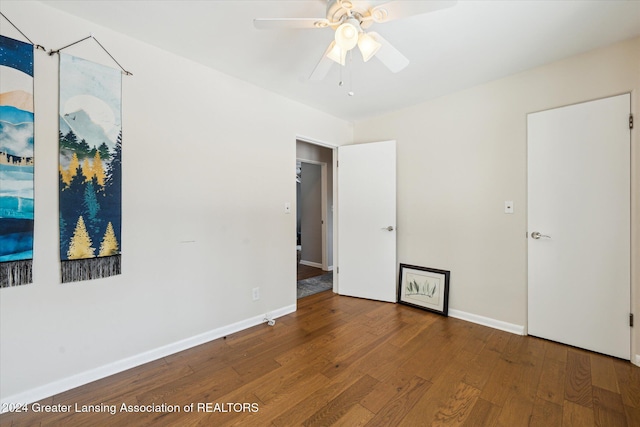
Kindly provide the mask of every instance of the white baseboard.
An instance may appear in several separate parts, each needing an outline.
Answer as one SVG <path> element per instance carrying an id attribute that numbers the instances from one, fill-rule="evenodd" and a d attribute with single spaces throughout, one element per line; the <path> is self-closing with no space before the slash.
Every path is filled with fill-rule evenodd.
<path id="1" fill-rule="evenodd" d="M 322 264 L 320 263 L 309 261 L 304 260 L 300 260 L 300 264 L 308 266 L 322 269 Z"/>
<path id="2" fill-rule="evenodd" d="M 247 329 L 265 322 L 266 313 L 229 325 L 225 326 L 136 355 L 62 379 L 1 399 L 0 406 L 11 403 L 28 404 L 109 376 L 141 365 L 219 338 Z M 296 304 L 268 312 L 273 320 L 274 319 L 296 311 Z"/>
<path id="3" fill-rule="evenodd" d="M 519 335 L 525 335 L 524 330 L 525 330 L 524 326 L 501 321 L 490 318 L 453 309 L 448 309 L 448 315 L 452 317 L 500 330 Z"/>
<path id="4" fill-rule="evenodd" d="M 321 263 L 318 263 L 304 260 L 300 260 L 300 264 L 316 268 L 324 269 Z M 332 266 L 328 266 L 326 271 L 333 271 L 334 269 L 334 267 Z"/>
<path id="5" fill-rule="evenodd" d="M 465 312 L 453 309 L 448 309 L 448 315 L 452 317 L 500 330 L 519 335 L 525 335 L 525 327 L 520 325 L 513 324 Z M 636 366 L 640 366 L 640 354 L 637 354 L 629 361 Z"/>

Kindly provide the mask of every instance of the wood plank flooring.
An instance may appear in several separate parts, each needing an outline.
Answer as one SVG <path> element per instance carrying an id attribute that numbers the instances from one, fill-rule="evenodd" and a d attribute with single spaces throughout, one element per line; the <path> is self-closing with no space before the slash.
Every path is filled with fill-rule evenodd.
<path id="1" fill-rule="evenodd" d="M 1 426 L 187 426 L 204 425 L 227 426 L 435 426 L 640 426 L 640 369 L 625 361 L 535 338 L 519 336 L 451 318 L 446 318 L 406 306 L 338 296 L 329 291 L 298 300 L 298 311 L 279 319 L 274 326 L 261 325 L 51 397 L 39 403 L 53 408 L 70 407 L 71 413 L 6 413 L 0 416 Z M 123 404 L 145 409 L 164 404 L 160 412 L 126 412 L 121 409 Z M 76 412 L 85 408 L 99 408 L 102 412 Z"/>
<path id="2" fill-rule="evenodd" d="M 301 264 L 297 264 L 297 281 L 303 280 L 309 278 L 319 276 L 328 273 L 320 268 L 318 268 L 309 266 Z"/>

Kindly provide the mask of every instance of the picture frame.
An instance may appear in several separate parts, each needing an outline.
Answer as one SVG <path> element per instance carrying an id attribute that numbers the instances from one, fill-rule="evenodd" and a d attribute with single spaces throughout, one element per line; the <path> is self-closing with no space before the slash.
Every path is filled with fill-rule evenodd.
<path id="1" fill-rule="evenodd" d="M 398 302 L 407 305 L 433 312 L 444 316 L 448 316 L 448 299 L 450 276 L 450 271 L 410 265 L 406 264 L 400 264 L 398 295 Z"/>

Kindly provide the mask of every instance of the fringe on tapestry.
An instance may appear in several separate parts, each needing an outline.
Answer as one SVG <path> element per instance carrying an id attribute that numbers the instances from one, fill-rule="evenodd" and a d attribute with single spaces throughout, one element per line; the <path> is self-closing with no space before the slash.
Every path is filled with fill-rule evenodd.
<path id="1" fill-rule="evenodd" d="M 32 259 L 27 260 L 13 261 L 0 263 L 0 288 L 17 286 L 32 283 Z"/>
<path id="2" fill-rule="evenodd" d="M 113 255 L 115 256 L 92 258 L 71 260 L 61 261 L 61 273 L 62 283 L 74 282 L 79 281 L 110 277 L 121 274 L 121 255 Z"/>

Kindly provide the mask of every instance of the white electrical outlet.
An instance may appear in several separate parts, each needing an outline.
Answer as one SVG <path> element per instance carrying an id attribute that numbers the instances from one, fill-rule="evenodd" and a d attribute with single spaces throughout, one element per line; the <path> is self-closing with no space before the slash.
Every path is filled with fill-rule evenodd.
<path id="1" fill-rule="evenodd" d="M 260 288 L 258 287 L 252 289 L 252 296 L 254 301 L 255 301 L 260 299 Z"/>

